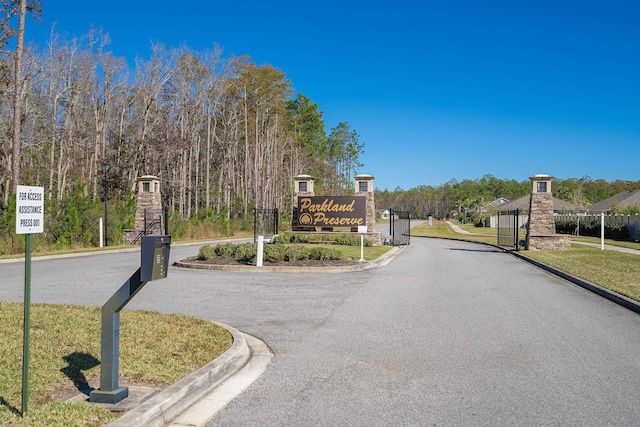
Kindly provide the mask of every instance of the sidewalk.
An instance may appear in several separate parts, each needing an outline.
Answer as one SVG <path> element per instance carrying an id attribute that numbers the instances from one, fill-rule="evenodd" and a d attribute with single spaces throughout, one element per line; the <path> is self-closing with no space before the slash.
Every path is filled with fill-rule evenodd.
<path id="1" fill-rule="evenodd" d="M 446 222 L 452 229 L 454 231 L 457 233 L 461 234 L 472 235 L 473 233 L 463 229 L 457 225 L 449 221 L 446 221 Z"/>
<path id="2" fill-rule="evenodd" d="M 611 245 L 605 244 L 603 249 L 613 251 L 626 253 L 636 255 L 640 255 L 640 250 L 627 248 Z M 601 245 L 597 243 L 582 242 L 576 241 L 571 241 L 571 245 L 572 244 L 582 245 L 597 248 L 601 248 Z"/>

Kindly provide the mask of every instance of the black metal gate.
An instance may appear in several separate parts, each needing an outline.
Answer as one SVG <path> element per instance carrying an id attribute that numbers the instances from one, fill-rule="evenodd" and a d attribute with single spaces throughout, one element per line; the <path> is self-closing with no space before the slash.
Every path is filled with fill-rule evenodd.
<path id="1" fill-rule="evenodd" d="M 519 217 L 520 213 L 518 208 L 515 210 L 498 212 L 497 220 L 497 244 L 500 246 L 510 248 L 519 249 Z"/>
<path id="2" fill-rule="evenodd" d="M 410 245 L 410 212 L 390 210 L 390 228 L 389 232 L 391 241 L 390 244 L 395 246 L 402 245 Z"/>
<path id="3" fill-rule="evenodd" d="M 254 242 L 257 242 L 259 236 L 263 236 L 267 240 L 271 240 L 274 236 L 278 234 L 279 220 L 279 214 L 278 209 L 260 209 L 256 208 L 254 211 Z"/>

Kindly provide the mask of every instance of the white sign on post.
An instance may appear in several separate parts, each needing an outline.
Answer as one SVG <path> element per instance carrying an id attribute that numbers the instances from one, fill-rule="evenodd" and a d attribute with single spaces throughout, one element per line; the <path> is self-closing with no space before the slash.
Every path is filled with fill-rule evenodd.
<path id="1" fill-rule="evenodd" d="M 28 234 L 43 233 L 44 229 L 44 187 L 24 186 L 18 185 L 16 197 L 16 234 Z"/>

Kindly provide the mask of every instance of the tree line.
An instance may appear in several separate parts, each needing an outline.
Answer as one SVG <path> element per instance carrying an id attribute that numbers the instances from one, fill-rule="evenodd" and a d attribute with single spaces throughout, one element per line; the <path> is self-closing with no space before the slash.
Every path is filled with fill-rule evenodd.
<path id="1" fill-rule="evenodd" d="M 20 59 L 17 51 L 8 49 L 10 37 L 0 40 L 0 162 L 0 217 L 0 228 L 8 225 L 15 184 L 44 186 L 48 219 L 65 214 L 50 209 L 66 209 L 80 198 L 86 198 L 85 207 L 100 202 L 106 189 L 110 209 L 119 209 L 118 203 L 126 205 L 139 175 L 155 175 L 162 179 L 163 206 L 182 219 L 210 217 L 224 211 L 229 219 L 247 220 L 254 208 L 277 208 L 284 212 L 291 211 L 293 177 L 304 172 L 316 177 L 316 192 L 337 194 L 352 191 L 352 180 L 359 167 L 364 145 L 347 121 L 338 123 L 327 132 L 322 113 L 313 101 L 301 93 L 294 94 L 294 87 L 284 72 L 270 65 L 257 65 L 247 56 L 225 56 L 218 45 L 209 51 L 196 52 L 187 47 L 167 48 L 161 44 L 153 44 L 151 58 L 137 58 L 133 67 L 110 51 L 108 34 L 92 29 L 87 35 L 67 39 L 53 31 L 46 46 L 25 45 Z M 16 13 L 23 0 L 3 0 L 3 7 Z M 17 127 L 21 129 L 17 146 L 12 136 Z M 0 23 L 7 32 L 12 22 L 5 20 Z M 115 216 L 112 220 L 126 221 L 126 211 L 121 218 Z M 117 241 L 119 236 L 110 234 L 109 239 Z"/>
<path id="2" fill-rule="evenodd" d="M 375 196 L 378 209 L 391 209 L 410 212 L 413 218 L 425 218 L 431 215 L 437 218 L 453 217 L 458 215 L 465 216 L 487 205 L 493 201 L 502 197 L 510 201 L 529 194 L 531 190 L 531 180 L 500 179 L 488 174 L 475 180 L 467 179 L 460 181 L 453 179 L 443 184 L 436 186 L 423 185 L 407 190 L 399 188 L 393 190 L 383 189 L 376 189 Z M 610 197 L 620 192 L 640 189 L 640 181 L 626 181 L 618 180 L 611 182 L 601 179 L 594 179 L 586 176 L 581 178 L 570 178 L 566 179 L 554 178 L 551 185 L 552 192 L 554 197 L 570 202 L 577 206 L 584 207 Z"/>

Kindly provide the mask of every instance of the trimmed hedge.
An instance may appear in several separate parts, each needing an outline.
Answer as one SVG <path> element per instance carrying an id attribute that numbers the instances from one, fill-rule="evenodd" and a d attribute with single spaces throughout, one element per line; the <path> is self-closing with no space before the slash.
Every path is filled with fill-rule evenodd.
<path id="1" fill-rule="evenodd" d="M 264 246 L 263 261 L 268 262 L 290 261 L 307 260 L 337 260 L 342 259 L 342 253 L 338 248 L 322 247 L 309 248 L 301 245 L 287 245 L 280 243 L 275 243 Z M 255 264 L 257 257 L 257 244 L 253 243 L 234 244 L 230 243 L 227 243 L 214 246 L 207 245 L 203 245 L 198 252 L 197 260 L 204 261 L 218 257 L 231 258 L 246 264 Z"/>
<path id="2" fill-rule="evenodd" d="M 275 243 L 287 244 L 306 243 L 333 243 L 346 246 L 360 246 L 360 237 L 358 234 L 346 233 L 335 233 L 313 234 L 309 234 L 287 233 L 289 234 L 279 235 L 275 238 Z M 370 241 L 365 240 L 364 245 L 368 247 L 373 246 Z"/>
<path id="3" fill-rule="evenodd" d="M 630 236 L 626 225 L 615 223 L 605 223 L 605 238 L 615 240 L 622 241 L 629 240 Z M 600 221 L 580 221 L 579 235 L 583 236 L 600 237 L 601 233 L 601 226 Z M 575 234 L 577 223 L 574 219 L 567 221 L 556 221 L 555 225 L 557 234 Z"/>

